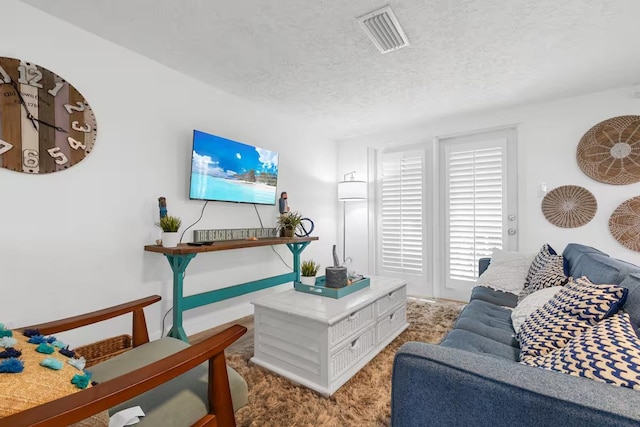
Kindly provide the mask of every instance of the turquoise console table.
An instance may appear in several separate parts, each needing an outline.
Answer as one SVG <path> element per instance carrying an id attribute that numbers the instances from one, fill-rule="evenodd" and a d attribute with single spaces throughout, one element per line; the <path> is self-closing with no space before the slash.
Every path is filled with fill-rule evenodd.
<path id="1" fill-rule="evenodd" d="M 193 246 L 182 244 L 177 247 L 167 248 L 156 245 L 148 245 L 144 247 L 145 251 L 160 253 L 166 255 L 173 273 L 173 310 L 172 314 L 173 326 L 167 335 L 188 342 L 187 336 L 182 325 L 182 317 L 184 311 L 198 307 L 289 282 L 300 281 L 300 255 L 310 242 L 319 239 L 315 237 L 305 237 L 303 238 L 270 238 L 254 240 L 236 240 L 215 242 L 211 245 Z M 286 244 L 293 255 L 293 272 L 214 290 L 188 296 L 183 296 L 183 281 L 184 273 L 190 261 L 199 253 L 212 252 L 224 250 L 276 245 Z"/>

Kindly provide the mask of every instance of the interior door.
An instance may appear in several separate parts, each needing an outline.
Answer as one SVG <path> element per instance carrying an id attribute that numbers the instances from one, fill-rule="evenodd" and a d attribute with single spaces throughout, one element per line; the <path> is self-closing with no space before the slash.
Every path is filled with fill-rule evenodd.
<path id="1" fill-rule="evenodd" d="M 431 193 L 426 184 L 425 174 L 426 152 L 424 145 L 376 150 L 376 170 L 375 185 L 376 189 L 375 218 L 375 271 L 377 275 L 402 278 L 408 281 L 407 293 L 411 295 L 433 295 L 433 288 L 428 269 L 430 252 L 427 213 L 427 195 Z"/>
<path id="2" fill-rule="evenodd" d="M 516 250 L 518 246 L 517 175 L 516 130 L 514 128 L 453 138 L 443 138 L 438 141 L 440 174 L 439 187 L 440 214 L 438 219 L 443 256 L 440 264 L 437 297 L 467 301 L 478 274 L 478 260 L 491 254 L 493 248 Z"/>

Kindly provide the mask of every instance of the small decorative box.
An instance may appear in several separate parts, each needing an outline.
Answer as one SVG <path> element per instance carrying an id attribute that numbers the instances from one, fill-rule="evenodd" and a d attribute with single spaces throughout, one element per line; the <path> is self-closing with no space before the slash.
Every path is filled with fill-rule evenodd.
<path id="1" fill-rule="evenodd" d="M 315 286 L 306 285 L 300 282 L 294 282 L 294 289 L 297 291 L 338 299 L 357 291 L 370 286 L 370 278 L 364 278 L 342 288 L 329 288 L 325 286 L 325 276 L 317 276 Z"/>

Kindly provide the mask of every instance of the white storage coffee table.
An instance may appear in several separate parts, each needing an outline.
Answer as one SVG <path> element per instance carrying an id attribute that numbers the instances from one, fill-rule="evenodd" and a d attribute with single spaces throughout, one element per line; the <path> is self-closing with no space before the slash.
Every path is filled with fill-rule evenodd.
<path id="1" fill-rule="evenodd" d="M 370 286 L 339 299 L 309 294 L 289 289 L 252 301 L 254 305 L 255 344 L 252 362 L 329 397 L 403 331 L 409 326 L 406 320 L 406 281 L 399 279 L 372 277 Z"/>

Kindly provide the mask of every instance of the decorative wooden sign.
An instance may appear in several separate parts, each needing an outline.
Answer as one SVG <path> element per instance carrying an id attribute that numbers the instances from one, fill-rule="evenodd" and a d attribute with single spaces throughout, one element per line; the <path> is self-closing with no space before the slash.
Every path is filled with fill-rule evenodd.
<path id="1" fill-rule="evenodd" d="M 239 240 L 251 238 L 273 238 L 277 237 L 278 231 L 276 228 L 245 228 L 243 229 L 221 229 L 199 230 L 194 230 L 194 242 L 228 241 L 229 240 Z"/>
<path id="2" fill-rule="evenodd" d="M 20 172 L 35 174 L 51 173 L 67 169 L 83 160 L 92 151 L 97 135 L 97 122 L 89 103 L 72 85 L 56 74 L 41 66 L 18 59 L 4 57 L 0 57 L 0 167 Z"/>

